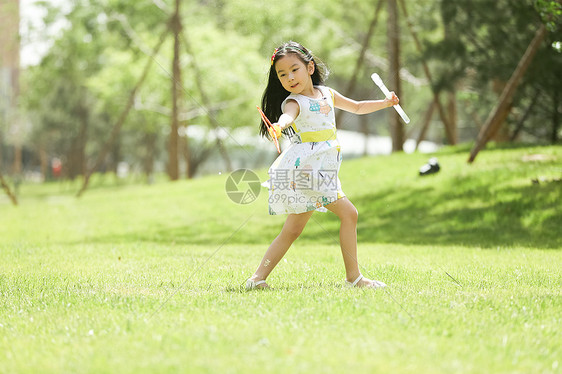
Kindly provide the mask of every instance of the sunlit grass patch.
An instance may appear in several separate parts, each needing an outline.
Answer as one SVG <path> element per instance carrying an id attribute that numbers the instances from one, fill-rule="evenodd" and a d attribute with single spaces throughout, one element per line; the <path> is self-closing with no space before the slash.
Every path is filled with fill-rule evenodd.
<path id="1" fill-rule="evenodd" d="M 553 178 L 560 172 L 560 147 L 491 150 L 481 154 L 474 165 L 466 166 L 466 155 L 449 149 L 437 154 L 443 171 L 430 177 L 419 177 L 416 170 L 428 157 L 417 154 L 345 161 L 340 178 L 346 192 L 359 211 L 359 263 L 364 275 L 387 282 L 389 289 L 373 291 L 345 288 L 342 256 L 338 243 L 338 220 L 331 214 L 315 214 L 304 232 L 268 279 L 273 291 L 246 292 L 243 287 L 283 223 L 283 217 L 268 217 L 266 191 L 252 204 L 243 207 L 229 201 L 224 191 L 225 176 L 151 185 L 96 186 L 78 201 L 69 190 L 50 185 L 23 187 L 20 207 L 2 206 L 0 224 L 0 372 L 233 372 L 393 372 L 450 373 L 512 372 L 553 373 L 559 371 L 562 295 L 560 186 L 556 181 L 533 183 L 532 178 L 543 175 Z M 552 159 L 544 161 L 522 161 L 523 154 L 547 153 Z"/>

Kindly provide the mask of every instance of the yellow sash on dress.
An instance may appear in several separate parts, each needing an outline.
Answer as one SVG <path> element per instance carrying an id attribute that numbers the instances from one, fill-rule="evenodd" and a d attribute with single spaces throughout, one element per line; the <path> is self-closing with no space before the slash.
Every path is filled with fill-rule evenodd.
<path id="1" fill-rule="evenodd" d="M 337 140 L 336 133 L 336 129 L 325 129 L 325 130 L 306 132 L 299 133 L 301 138 L 302 142 L 319 142 L 333 140 Z"/>

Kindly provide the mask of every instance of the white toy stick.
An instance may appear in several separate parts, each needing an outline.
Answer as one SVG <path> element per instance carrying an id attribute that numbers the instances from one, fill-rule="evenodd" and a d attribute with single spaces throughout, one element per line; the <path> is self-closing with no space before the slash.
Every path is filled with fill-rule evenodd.
<path id="1" fill-rule="evenodd" d="M 390 92 L 387 88 L 378 74 L 375 73 L 371 75 L 371 78 L 374 82 L 381 90 L 385 96 L 385 97 L 390 98 Z M 409 117 L 408 117 L 399 104 L 393 106 L 394 108 L 407 125 L 410 121 Z"/>

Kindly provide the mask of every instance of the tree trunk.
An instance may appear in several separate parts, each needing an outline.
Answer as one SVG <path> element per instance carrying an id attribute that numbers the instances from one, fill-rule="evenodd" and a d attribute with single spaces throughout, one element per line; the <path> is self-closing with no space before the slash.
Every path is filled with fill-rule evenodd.
<path id="1" fill-rule="evenodd" d="M 204 108 L 208 115 L 209 122 L 212 128 L 216 131 L 222 128 L 216 119 L 215 115 L 216 111 L 211 109 L 211 104 L 201 79 L 202 75 L 195 55 L 185 34 L 182 34 L 186 51 L 191 57 L 191 65 L 195 74 L 195 81 L 198 91 L 199 91 Z M 218 133 L 217 134 L 216 143 L 220 153 L 225 163 L 226 168 L 229 173 L 233 170 L 230 157 L 226 148 Z M 189 145 L 187 137 L 186 138 L 187 153 L 189 156 Z M 189 176 L 192 173 L 188 173 Z"/>
<path id="2" fill-rule="evenodd" d="M 21 175 L 22 171 L 22 147 L 19 139 L 15 141 L 14 148 L 14 156 L 13 171 L 14 175 L 18 176 Z"/>
<path id="3" fill-rule="evenodd" d="M 551 143 L 555 145 L 558 141 L 558 134 L 560 127 L 560 117 L 559 113 L 560 101 L 560 94 L 559 87 L 554 89 L 553 102 L 552 120 L 552 124 Z"/>
<path id="4" fill-rule="evenodd" d="M 492 136 L 496 133 L 503 123 L 508 114 L 511 107 L 512 99 L 520 81 L 534 57 L 538 49 L 546 34 L 546 28 L 542 23 L 517 66 L 503 91 L 498 104 L 490 114 L 485 124 L 479 134 L 475 144 L 470 153 L 468 162 L 472 163 L 478 153 L 486 144 Z"/>
<path id="5" fill-rule="evenodd" d="M 144 170 L 146 177 L 147 183 L 151 184 L 153 176 L 154 164 L 154 157 L 157 137 L 155 132 L 146 132 L 144 139 L 144 146 L 146 151 L 144 161 Z"/>
<path id="6" fill-rule="evenodd" d="M 450 122 L 446 114 L 443 106 L 440 102 L 439 93 L 435 91 L 433 93 L 433 98 L 437 108 L 439 116 L 444 125 L 447 140 L 450 145 L 457 145 L 457 140 L 454 135 L 455 131 L 454 131 Z"/>
<path id="7" fill-rule="evenodd" d="M 83 176 L 87 172 L 86 153 L 86 149 L 88 137 L 89 121 L 89 114 L 85 114 L 84 118 L 82 119 L 81 124 L 80 130 L 78 136 L 79 151 L 77 154 L 78 159 L 77 161 L 77 165 L 79 172 L 79 174 Z"/>
<path id="8" fill-rule="evenodd" d="M 388 38 L 389 60 L 389 80 L 396 95 L 400 97 L 400 83 L 399 38 L 398 13 L 396 0 L 388 0 Z M 392 141 L 392 152 L 403 151 L 404 135 L 404 129 L 397 112 L 393 110 L 389 111 L 391 131 Z"/>
<path id="9" fill-rule="evenodd" d="M 71 144 L 70 147 L 66 153 L 64 158 L 66 161 L 65 163 L 66 175 L 70 180 L 74 180 L 77 177 L 78 173 L 76 169 L 76 162 L 75 164 L 76 159 L 75 156 L 78 151 L 77 150 L 78 147 L 76 143 L 76 139 L 74 139 Z"/>
<path id="10" fill-rule="evenodd" d="M 202 149 L 196 154 L 194 153 L 186 153 L 187 148 L 183 147 L 184 156 L 187 160 L 188 157 L 190 161 L 188 172 L 190 178 L 194 177 L 202 163 L 211 155 L 213 148 L 212 146 L 207 146 L 207 147 L 203 145 Z M 186 140 L 187 143 L 187 137 Z"/>
<path id="11" fill-rule="evenodd" d="M 85 151 L 87 139 L 88 121 L 88 108 L 80 103 L 80 106 L 76 112 L 80 125 L 77 136 L 73 139 L 68 155 L 68 177 L 73 180 L 80 175 L 85 175 L 86 171 L 86 162 Z"/>
<path id="12" fill-rule="evenodd" d="M 454 145 L 457 143 L 457 139 L 454 136 L 454 132 L 450 123 L 446 116 L 445 111 L 443 107 L 440 102 L 439 93 L 435 89 L 433 83 L 432 76 L 427 63 L 424 59 L 421 60 L 423 69 L 429 84 L 432 90 L 434 103 L 438 111 L 438 113 L 443 124 L 445 129 L 447 139 L 450 145 Z M 409 18 L 405 4 L 404 0 L 399 0 L 409 30 L 415 43 L 417 51 L 422 55 L 423 55 L 422 47 L 418 37 Z"/>
<path id="13" fill-rule="evenodd" d="M 13 167 L 13 174 L 18 178 L 22 175 L 23 135 L 22 122 L 18 103 L 19 99 L 19 82 L 18 78 L 19 76 L 18 69 L 14 69 L 12 76 L 13 84 L 12 86 L 13 94 L 10 112 L 9 120 L 11 123 L 11 131 L 14 136 L 14 143 L 13 148 L 14 152 Z"/>
<path id="14" fill-rule="evenodd" d="M 48 177 L 48 167 L 49 169 L 48 157 L 47 153 L 43 144 L 40 144 L 39 147 L 40 168 L 40 170 L 43 181 L 46 181 Z"/>
<path id="15" fill-rule="evenodd" d="M 3 140 L 1 128 L 0 129 L 0 174 L 1 174 L 3 167 Z"/>
<path id="16" fill-rule="evenodd" d="M 532 100 L 519 120 L 514 131 L 511 135 L 509 140 L 512 142 L 516 140 L 520 132 L 523 128 L 525 122 L 532 111 L 533 108 L 536 104 L 540 95 L 540 94 L 537 89 Z"/>
<path id="17" fill-rule="evenodd" d="M 435 107 L 436 106 L 434 101 L 432 101 L 429 106 L 424 117 L 424 121 L 419 134 L 416 141 L 416 145 L 415 150 L 417 150 L 420 144 L 425 138 L 431 122 L 431 119 L 433 115 Z"/>
<path id="18" fill-rule="evenodd" d="M 474 123 L 480 131 L 483 125 L 480 119 L 476 110 L 472 110 L 470 113 L 470 115 Z"/>
<path id="19" fill-rule="evenodd" d="M 175 0 L 175 11 L 171 19 L 171 26 L 174 36 L 173 58 L 172 65 L 172 79 L 171 83 L 172 93 L 172 106 L 171 129 L 169 139 L 168 152 L 169 150 L 169 161 L 168 168 L 169 178 L 174 181 L 179 179 L 179 170 L 178 149 L 179 133 L 178 135 L 179 123 L 178 117 L 179 111 L 179 104 L 181 93 L 180 87 L 181 83 L 180 58 L 180 41 L 181 23 L 179 7 L 180 0 Z"/>
<path id="20" fill-rule="evenodd" d="M 186 135 L 185 138 L 180 138 L 181 143 L 180 144 L 180 148 L 184 158 L 186 170 L 186 177 L 189 179 L 193 178 L 200 164 L 200 160 L 195 156 L 194 156 L 192 151 L 189 146 L 189 139 Z"/>
<path id="21" fill-rule="evenodd" d="M 352 95 L 355 88 L 358 75 L 361 68 L 363 64 L 366 52 L 369 47 L 371 38 L 374 32 L 375 27 L 377 23 L 379 13 L 381 8 L 382 8 L 383 0 L 378 0 L 373 17 L 370 24 L 366 35 L 363 41 L 360 53 L 356 62 L 352 76 L 345 91 L 344 95 L 348 97 Z M 336 118 L 336 125 L 340 123 L 341 118 L 343 111 L 338 111 Z"/>
<path id="22" fill-rule="evenodd" d="M 492 91 L 497 95 L 498 99 L 502 96 L 501 95 L 507 84 L 507 81 L 498 78 L 494 78 L 492 82 Z M 506 126 L 503 126 L 488 139 L 488 141 L 493 141 L 497 143 L 505 142 L 508 136 Z M 508 113 L 511 112 L 512 106 L 510 102 L 510 106 L 507 110 Z"/>
<path id="23" fill-rule="evenodd" d="M 118 174 L 118 167 L 121 157 L 121 137 L 119 133 L 113 143 L 113 146 L 111 152 L 110 163 L 108 167 L 108 170 L 112 172 L 116 177 Z"/>
<path id="24" fill-rule="evenodd" d="M 134 87 L 131 91 L 126 105 L 113 127 L 108 139 L 104 145 L 94 164 L 85 175 L 83 185 L 77 194 L 77 198 L 81 196 L 87 188 L 92 174 L 101 166 L 112 147 L 112 145 L 120 131 L 127 117 L 129 112 L 133 105 L 136 94 L 144 82 L 154 59 L 153 56 L 157 54 L 165 39 L 168 30 L 164 30 L 160 36 L 159 42 L 154 48 L 151 55 L 148 59 L 141 76 Z"/>
<path id="25" fill-rule="evenodd" d="M 369 130 L 369 120 L 367 116 L 363 115 L 364 116 L 360 116 L 360 121 L 362 132 L 365 138 L 364 139 L 364 147 L 363 156 L 368 156 L 368 148 L 370 131 Z"/>
<path id="26" fill-rule="evenodd" d="M 0 187 L 2 187 L 7 195 L 10 199 L 13 204 L 13 205 L 17 206 L 18 204 L 16 196 L 13 194 L 10 188 L 6 182 L 5 181 L 1 172 L 0 170 Z"/>
<path id="27" fill-rule="evenodd" d="M 458 132 L 457 115 L 456 96 L 456 92 L 454 88 L 452 91 L 448 92 L 448 112 L 449 128 L 451 133 L 451 137 L 456 144 L 458 140 Z"/>

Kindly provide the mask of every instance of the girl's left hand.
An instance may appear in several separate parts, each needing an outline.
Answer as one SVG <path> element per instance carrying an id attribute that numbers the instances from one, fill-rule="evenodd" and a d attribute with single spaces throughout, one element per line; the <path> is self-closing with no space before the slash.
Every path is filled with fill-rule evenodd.
<path id="1" fill-rule="evenodd" d="M 391 106 L 397 105 L 399 103 L 399 99 L 396 95 L 394 91 L 391 91 L 390 93 L 390 97 L 385 98 L 384 101 L 386 102 Z"/>
<path id="2" fill-rule="evenodd" d="M 268 130 L 270 136 L 273 138 L 277 139 L 281 137 L 282 133 L 282 131 L 281 126 L 276 123 L 274 123 Z"/>

